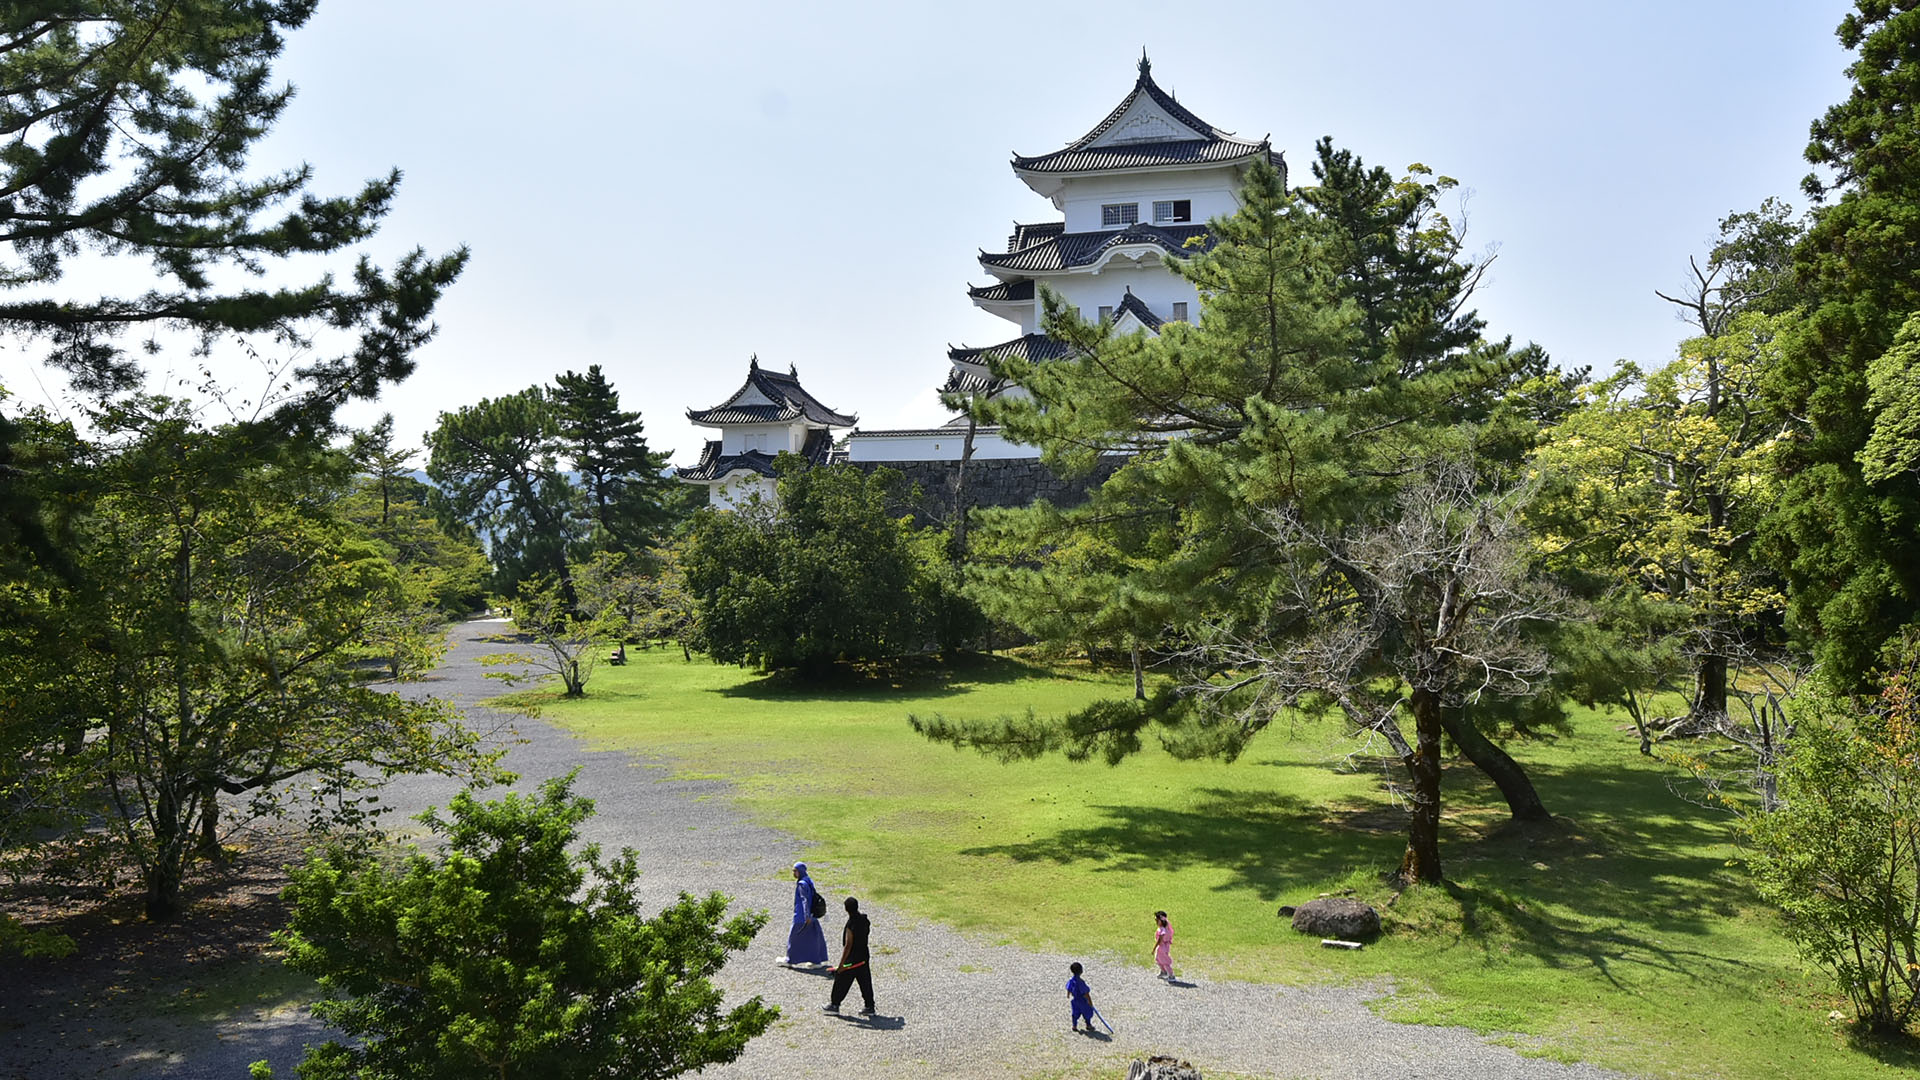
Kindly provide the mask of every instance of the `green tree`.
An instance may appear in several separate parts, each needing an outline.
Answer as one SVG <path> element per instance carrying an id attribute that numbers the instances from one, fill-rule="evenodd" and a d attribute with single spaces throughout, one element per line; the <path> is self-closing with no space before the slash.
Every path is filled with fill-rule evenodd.
<path id="1" fill-rule="evenodd" d="M 1613 664 L 1601 695 L 1626 706 L 1641 733 L 1643 751 L 1666 734 L 1642 709 L 1648 694 L 1679 691 L 1689 706 L 1674 723 L 1691 733 L 1730 730 L 1729 694 L 1751 705 L 1762 676 L 1792 662 L 1779 635 L 1786 599 L 1780 581 L 1754 558 L 1753 544 L 1759 524 L 1779 495 L 1776 464 L 1787 422 L 1766 405 L 1758 388 L 1778 358 L 1782 333 L 1791 318 L 1750 311 L 1717 324 L 1718 334 L 1687 340 L 1674 361 L 1648 375 L 1629 363 L 1611 376 L 1583 388 L 1583 404 L 1552 428 L 1533 458 L 1534 468 L 1550 482 L 1546 496 L 1536 502 L 1532 522 L 1547 559 L 1591 594 L 1605 594 L 1598 607 L 1604 627 L 1648 646 L 1595 650 L 1594 659 Z M 1744 684 L 1730 676 L 1743 667 L 1750 677 Z"/>
<path id="2" fill-rule="evenodd" d="M 1439 461 L 1397 496 L 1391 512 L 1337 534 L 1322 532 L 1285 507 L 1270 511 L 1263 524 L 1283 569 L 1267 598 L 1272 613 L 1251 632 L 1210 635 L 1192 651 L 1208 677 L 1195 679 L 1181 690 L 1206 703 L 1191 726 L 1168 740 L 1176 756 L 1234 756 L 1282 710 L 1340 714 L 1355 731 L 1382 737 L 1408 773 L 1409 836 L 1397 877 L 1402 884 L 1439 881 L 1443 875 L 1439 844 L 1443 739 L 1480 739 L 1476 714 L 1502 699 L 1533 700 L 1551 669 L 1542 631 L 1565 616 L 1565 600 L 1533 565 L 1521 518 L 1529 491 L 1485 492 L 1471 467 Z M 1516 820 L 1542 822 L 1549 816 L 1524 773 L 1492 744 L 1467 748 L 1507 795 Z"/>
<path id="3" fill-rule="evenodd" d="M 599 660 L 599 650 L 613 643 L 622 624 L 616 607 L 604 602 L 594 606 L 568 601 L 553 578 L 536 577 L 523 580 L 511 603 L 514 623 L 522 638 L 535 648 L 531 653 L 508 652 L 483 656 L 480 661 L 489 666 L 511 665 L 531 668 L 529 675 L 510 670 L 488 674 L 511 684 L 553 676 L 561 680 L 563 697 L 580 698 Z"/>
<path id="4" fill-rule="evenodd" d="M 512 593 L 522 581 L 544 574 L 556 579 L 569 605 L 574 602 L 570 565 L 589 528 L 579 490 L 561 470 L 559 458 L 559 421 L 549 394 L 539 386 L 441 414 L 437 427 L 427 437 L 427 475 L 437 487 L 445 514 L 486 538 L 496 573 L 495 589 Z"/>
<path id="5" fill-rule="evenodd" d="M 726 896 L 687 896 L 649 918 L 637 899 L 638 861 L 631 848 L 603 863 L 597 846 L 577 847 L 578 828 L 592 814 L 592 801 L 572 795 L 569 777 L 546 781 L 536 796 L 481 803 L 465 792 L 453 798 L 447 818 L 430 811 L 422 818 L 440 842 L 432 856 L 416 851 L 394 866 L 369 853 L 335 849 L 296 869 L 286 893 L 294 913 L 278 940 L 287 948 L 289 966 L 317 978 L 329 995 L 313 1011 L 351 1039 L 310 1048 L 298 1071 L 305 1080 L 429 1080 L 433 1078 L 667 1077 L 736 1059 L 749 1040 L 769 1029 L 779 1012 L 755 997 L 722 1012 L 722 994 L 711 981 L 732 952 L 744 951 L 766 918 L 763 912 L 726 919 Z M 272 1075 L 261 1063 L 254 1075 Z"/>
<path id="6" fill-rule="evenodd" d="M 559 444 L 585 490 L 596 527 L 595 546 L 635 554 L 657 542 L 671 518 L 670 506 L 677 505 L 680 484 L 663 473 L 667 455 L 652 453 L 646 443 L 640 413 L 620 410 L 618 394 L 595 364 L 584 375 L 569 371 L 558 376 L 551 394 L 557 420 Z"/>
<path id="7" fill-rule="evenodd" d="M 885 468 L 867 472 L 852 466 L 810 467 L 795 455 L 780 456 L 779 509 L 761 505 L 726 513 L 705 510 L 693 518 L 685 564 L 686 587 L 698 604 L 699 645 L 715 659 L 769 670 L 794 668 L 807 678 L 822 677 L 836 662 L 891 658 L 918 651 L 937 640 L 945 537 L 919 545 L 910 518 L 893 511 L 900 475 Z"/>
<path id="8" fill-rule="evenodd" d="M 1878 1035 L 1900 1035 L 1920 1014 L 1920 697 L 1920 651 L 1910 637 L 1876 697 L 1864 702 L 1824 686 L 1801 696 L 1789 710 L 1795 724 L 1789 749 L 1776 770 L 1778 809 L 1749 810 L 1743 817 L 1746 844 L 1741 852 L 1763 895 L 1784 917 L 1788 933 L 1806 959 L 1833 973 L 1864 1026 Z"/>
<path id="9" fill-rule="evenodd" d="M 648 579 L 643 611 L 635 626 L 638 637 L 649 641 L 667 639 L 681 646 L 684 660 L 691 661 L 693 644 L 700 639 L 699 605 L 688 584 L 686 565 L 691 542 L 683 536 L 653 552 L 654 572 Z"/>
<path id="10" fill-rule="evenodd" d="M 369 486 L 379 499 L 378 523 L 384 527 L 390 521 L 393 503 L 403 495 L 409 482 L 417 483 L 410 474 L 411 463 L 418 454 L 418 449 L 395 445 L 393 414 L 386 413 L 369 430 L 352 432 L 346 453 L 370 482 Z"/>
<path id="11" fill-rule="evenodd" d="M 120 344 L 125 331 L 185 330 L 206 345 L 218 338 L 243 338 L 316 347 L 320 358 L 299 369 L 305 392 L 282 405 L 283 422 L 322 427 L 341 400 L 371 397 L 412 370 L 412 352 L 434 334 L 431 310 L 467 260 L 465 249 L 435 258 L 416 248 L 387 272 L 361 257 L 344 288 L 331 275 L 275 288 L 224 288 L 217 284 L 222 269 L 257 275 L 276 260 L 341 252 L 372 235 L 390 207 L 400 178 L 397 170 L 345 196 L 322 197 L 309 191 L 312 169 L 307 164 L 265 175 L 250 175 L 249 156 L 291 102 L 293 87 L 272 85 L 271 65 L 284 47 L 284 33 L 306 24 L 317 0 L 187 0 L 159 5 L 132 0 L 50 0 L 9 6 L 0 20 L 0 232 L 9 257 L 0 263 L 0 290 L 31 294 L 0 303 L 0 327 L 48 339 L 48 359 L 88 392 L 121 392 L 138 388 L 139 369 Z M 149 259 L 159 282 L 143 294 L 83 300 L 53 294 L 67 261 L 82 252 L 114 259 Z M 352 342 L 332 356 L 314 334 L 326 329 L 354 331 Z"/>
<path id="12" fill-rule="evenodd" d="M 1914 274 L 1914 254 L 1920 243 L 1920 10 L 1902 0 L 1860 0 L 1838 27 L 1839 40 L 1857 55 L 1847 71 L 1854 84 L 1848 97 L 1814 122 L 1806 159 L 1827 172 L 1809 176 L 1804 188 L 1818 203 L 1810 231 L 1795 251 L 1795 269 L 1809 306 L 1769 378 L 1767 390 L 1780 412 L 1800 420 L 1799 437 L 1783 457 L 1781 498 L 1767 525 L 1769 554 L 1790 583 L 1789 608 L 1795 630 L 1810 643 L 1824 671 L 1862 685 L 1885 649 L 1920 617 L 1920 471 L 1871 467 L 1874 431 L 1901 426 L 1896 396 L 1874 393 L 1876 363 L 1881 387 L 1897 384 L 1911 352 L 1901 352 L 1900 330 L 1920 312 L 1920 275 Z"/>
<path id="13" fill-rule="evenodd" d="M 85 503 L 72 526 L 75 578 L 42 582 L 46 604 L 64 612 L 38 629 L 52 636 L 13 641 L 27 657 L 61 655 L 67 670 L 33 666 L 47 682 L 28 701 L 46 713 L 44 753 L 84 764 L 117 848 L 137 863 L 145 886 L 147 914 L 159 920 L 176 914 L 183 874 L 195 858 L 217 857 L 225 814 L 246 818 L 304 808 L 317 821 L 355 822 L 367 811 L 355 794 L 385 774 L 426 771 L 488 776 L 494 759 L 442 703 L 411 700 L 362 684 L 353 667 L 381 620 L 406 604 L 401 578 L 379 547 L 332 509 L 339 459 L 296 443 L 265 448 L 250 427 L 200 429 L 182 408 L 160 399 L 137 399 L 94 418 L 109 445 L 89 449 L 64 490 Z"/>
<path id="14" fill-rule="evenodd" d="M 1028 391 L 975 404 L 977 417 L 1041 451 L 1060 470 L 1085 472 L 1104 456 L 1126 459 L 1080 508 L 1042 507 L 980 514 L 971 539 L 975 558 L 994 557 L 974 578 L 983 605 L 1034 633 L 1081 620 L 1114 635 L 1165 639 L 1202 658 L 1209 642 L 1283 641 L 1269 599 L 1289 584 L 1289 559 L 1261 524 L 1282 511 L 1318 534 L 1334 535 L 1390 517 L 1400 492 L 1431 461 L 1472 454 L 1478 436 L 1475 421 L 1539 373 L 1539 351 L 1484 340 L 1468 303 L 1477 271 L 1458 259 L 1459 238 L 1434 205 L 1449 183 L 1420 171 L 1399 181 L 1321 144 L 1321 190 L 1290 194 L 1274 169 L 1257 164 L 1246 174 L 1240 213 L 1209 223 L 1213 246 L 1176 266 L 1201 292 L 1204 312 L 1198 326 L 1170 325 L 1157 337 L 1110 335 L 1108 327 L 1086 324 L 1045 293 L 1046 331 L 1068 346 L 1066 357 L 1042 364 L 1003 361 L 995 370 Z M 994 752 L 1018 745 L 1060 746 L 1075 754 L 1102 746 L 1110 758 L 1138 747 L 1138 733 L 1156 718 L 1193 725 L 1193 739 L 1172 731 L 1162 741 L 1200 753 L 1230 753 L 1273 718 L 1211 712 L 1221 699 L 1188 680 L 1171 702 L 1143 708 L 1106 703 L 1044 729 L 1015 722 L 997 730 L 925 730 Z M 1503 790 L 1517 819 L 1545 816 L 1529 779 L 1486 733 L 1536 713 L 1518 705 L 1510 710 L 1440 711 L 1447 733 Z M 1097 585 L 1079 592 L 1063 584 L 1080 562 L 1095 567 Z M 1347 597 L 1364 597 L 1372 586 L 1357 572 L 1335 582 Z M 1208 736 L 1209 725 L 1242 732 L 1229 741 Z M 1424 865 L 1414 876 L 1436 877 L 1437 865 Z"/>

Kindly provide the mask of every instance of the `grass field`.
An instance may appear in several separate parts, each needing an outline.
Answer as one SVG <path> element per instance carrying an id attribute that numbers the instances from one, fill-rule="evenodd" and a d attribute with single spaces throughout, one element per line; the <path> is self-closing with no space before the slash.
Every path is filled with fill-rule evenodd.
<path id="1" fill-rule="evenodd" d="M 1464 762 L 1447 770 L 1443 856 L 1450 884 L 1393 897 L 1379 882 L 1404 848 L 1404 822 L 1373 763 L 1347 757 L 1359 747 L 1330 724 L 1268 730 L 1236 764 L 1176 761 L 1154 748 L 1117 767 L 1049 760 L 1008 765 L 924 741 L 907 726 L 908 713 L 988 718 L 1032 708 L 1044 715 L 1132 688 L 1122 677 L 1048 670 L 997 657 L 903 679 L 807 690 L 673 652 L 632 652 L 628 667 L 600 669 L 580 702 L 524 693 L 548 719 L 597 741 L 670 760 L 682 774 L 732 780 L 746 811 L 802 836 L 830 891 L 853 888 L 914 914 L 1031 945 L 1087 953 L 1120 952 L 1149 967 L 1153 909 L 1170 910 L 1179 934 L 1176 961 L 1192 974 L 1294 983 L 1390 978 L 1399 991 L 1379 1006 L 1391 1018 L 1497 1032 L 1527 1052 L 1658 1076 L 1814 1080 L 1906 1075 L 1920 1063 L 1909 1050 L 1858 1050 L 1829 1012 L 1845 1006 L 1821 977 L 1805 971 L 1732 864 L 1726 820 L 1673 794 L 1670 770 L 1643 756 L 1609 716 L 1576 716 L 1572 736 L 1515 748 L 1563 827 L 1529 835 L 1506 830 L 1499 794 Z M 1274 908 L 1345 888 L 1382 907 L 1389 929 L 1379 944 L 1357 953 L 1336 953 L 1292 932 Z"/>

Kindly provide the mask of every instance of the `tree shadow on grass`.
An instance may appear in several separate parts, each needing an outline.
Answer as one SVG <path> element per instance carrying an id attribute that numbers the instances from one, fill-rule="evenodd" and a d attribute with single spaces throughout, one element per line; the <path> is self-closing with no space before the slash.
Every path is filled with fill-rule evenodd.
<path id="1" fill-rule="evenodd" d="M 1630 967 L 1696 980 L 1746 985 L 1757 973 L 1747 960 L 1690 946 L 1687 939 L 1708 939 L 1716 922 L 1752 900 L 1745 882 L 1725 865 L 1724 826 L 1698 807 L 1692 818 L 1666 807 L 1616 819 L 1630 804 L 1588 801 L 1611 787 L 1616 798 L 1643 798 L 1660 783 L 1618 781 L 1595 768 L 1535 768 L 1543 793 L 1572 813 L 1590 812 L 1605 827 L 1588 831 L 1578 817 L 1564 816 L 1545 826 L 1514 826 L 1498 796 L 1451 790 L 1442 846 L 1450 903 L 1416 913 L 1389 912 L 1389 931 L 1485 951 L 1491 957 L 1519 951 L 1552 968 L 1590 968 L 1618 988 L 1627 988 Z M 1406 814 L 1396 807 L 1364 799 L 1330 805 L 1281 792 L 1198 789 L 1187 807 L 1097 805 L 1086 808 L 1093 822 L 1022 842 L 963 849 L 962 853 L 1068 865 L 1093 873 L 1209 870 L 1227 873 L 1217 890 L 1248 890 L 1269 903 L 1350 875 L 1355 868 L 1395 866 L 1405 846 Z"/>
<path id="2" fill-rule="evenodd" d="M 1485 777 L 1465 770 L 1449 774 L 1447 796 L 1455 828 L 1441 851 L 1450 878 L 1445 887 L 1457 907 L 1459 942 L 1490 953 L 1525 952 L 1551 967 L 1589 967 L 1618 989 L 1629 989 L 1622 975 L 1631 968 L 1660 971 L 1692 980 L 1745 986 L 1759 975 L 1755 965 L 1739 957 L 1676 944 L 1683 938 L 1709 940 L 1717 925 L 1739 916 L 1756 901 L 1750 885 L 1738 869 L 1728 865 L 1729 820 L 1675 796 L 1659 772 L 1592 763 L 1527 765 L 1528 771 L 1556 819 L 1550 824 L 1512 823 L 1498 792 Z"/>
<path id="3" fill-rule="evenodd" d="M 1205 788 L 1195 791 L 1191 804 L 1185 808 L 1097 805 L 1086 808 L 1102 820 L 1025 842 L 962 849 L 962 854 L 1003 856 L 1019 862 L 1045 861 L 1060 864 L 1086 864 L 1097 873 L 1161 870 L 1223 869 L 1230 875 L 1218 890 L 1250 889 L 1266 901 L 1349 871 L 1354 867 L 1396 860 L 1404 840 L 1396 833 L 1369 828 L 1347 829 L 1337 823 L 1343 815 L 1370 813 L 1372 806 L 1336 808 L 1330 821 L 1328 808 L 1284 793 Z"/>
<path id="4" fill-rule="evenodd" d="M 1920 1071 L 1920 1034 L 1905 1034 L 1897 1036 L 1883 1036 L 1856 1029 L 1849 1034 L 1847 1044 L 1850 1049 L 1870 1057 L 1885 1065 Z"/>
<path id="5" fill-rule="evenodd" d="M 912 657 L 886 663 L 834 665 L 824 677 L 804 678 L 796 671 L 781 671 L 747 682 L 708 691 L 724 697 L 769 702 L 810 701 L 843 701 L 880 702 L 898 700 L 903 694 L 921 698 L 959 696 L 981 686 L 1014 684 L 1023 681 L 1058 681 L 1075 678 L 1008 657 L 964 653 L 948 661 L 927 657 Z"/>

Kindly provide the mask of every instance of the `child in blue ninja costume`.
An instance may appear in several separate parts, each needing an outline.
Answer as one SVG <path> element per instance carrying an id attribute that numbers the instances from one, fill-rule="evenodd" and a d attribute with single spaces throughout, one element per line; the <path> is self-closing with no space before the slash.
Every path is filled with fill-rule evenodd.
<path id="1" fill-rule="evenodd" d="M 1073 1030 L 1079 1030 L 1079 1022 L 1084 1019 L 1088 1033 L 1094 1032 L 1094 1009 L 1089 986 L 1082 976 L 1083 968 L 1080 963 L 1075 962 L 1070 965 L 1071 978 L 1066 985 L 1071 1005 L 1071 1026 Z"/>

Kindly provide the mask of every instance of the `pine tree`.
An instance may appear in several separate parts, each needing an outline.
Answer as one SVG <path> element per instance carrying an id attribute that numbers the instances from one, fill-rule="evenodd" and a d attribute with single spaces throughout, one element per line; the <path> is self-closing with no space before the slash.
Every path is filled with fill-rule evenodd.
<path id="1" fill-rule="evenodd" d="M 431 310 L 468 258 L 465 248 L 434 258 L 415 248 L 388 271 L 362 257 L 344 288 L 331 277 L 265 289 L 222 287 L 221 270 L 256 272 L 275 259 L 340 252 L 371 235 L 389 210 L 401 176 L 396 170 L 348 195 L 325 197 L 310 193 L 311 166 L 250 175 L 249 156 L 289 105 L 294 88 L 271 84 L 271 65 L 283 49 L 285 33 L 306 24 L 318 0 L 188 0 L 160 5 L 132 0 L 42 0 L 8 5 L 0 21 L 0 235 L 9 257 L 0 261 L 0 290 L 29 293 L 0 303 L 0 327 L 49 340 L 48 362 L 69 372 L 80 389 L 105 395 L 139 387 L 139 366 L 120 344 L 126 330 L 183 329 L 206 342 L 233 335 L 310 345 L 322 327 L 355 332 L 351 344 L 300 369 L 305 391 L 282 405 L 280 420 L 300 427 L 324 427 L 336 405 L 349 398 L 366 398 L 412 371 L 412 352 L 432 336 Z M 82 299 L 55 292 L 67 261 L 81 253 L 150 260 L 158 282 L 143 294 Z"/>
<path id="2" fill-rule="evenodd" d="M 639 552 L 655 543 L 669 518 L 667 507 L 676 484 L 662 474 L 666 456 L 649 451 L 640 414 L 619 409 L 619 397 L 596 363 L 584 375 L 568 371 L 556 377 L 552 397 L 561 449 L 581 478 L 600 536 L 595 546 L 626 552 Z"/>
<path id="3" fill-rule="evenodd" d="M 551 400 L 543 388 L 536 385 L 518 393 L 480 402 L 440 416 L 438 427 L 427 436 L 427 474 L 439 491 L 439 505 L 448 517 L 471 528 L 486 539 L 495 570 L 495 588 L 510 594 L 521 581 L 544 574 L 557 580 L 569 606 L 575 601 L 569 569 L 587 535 L 581 493 L 559 468 L 559 426 Z"/>
<path id="4" fill-rule="evenodd" d="M 994 371 L 1027 391 L 979 403 L 976 414 L 1014 440 L 1037 446 L 1056 469 L 1085 472 L 1101 460 L 1125 460 L 1082 506 L 1064 510 L 1047 506 L 982 514 L 974 531 L 975 589 L 984 606 L 1034 633 L 1080 624 L 1119 639 L 1185 647 L 1199 680 L 1148 707 L 1106 703 L 1051 724 L 960 725 L 921 721 L 931 737 L 1014 755 L 1059 749 L 1117 759 L 1139 748 L 1139 733 L 1155 718 L 1184 725 L 1164 740 L 1178 753 L 1235 755 L 1275 714 L 1221 709 L 1200 684 L 1220 670 L 1210 644 L 1284 641 L 1290 631 L 1271 599 L 1292 584 L 1292 553 L 1267 524 L 1280 512 L 1315 536 L 1339 535 L 1392 516 L 1405 485 L 1437 463 L 1470 452 L 1476 433 L 1465 414 L 1498 399 L 1541 360 L 1537 352 L 1482 340 L 1480 320 L 1466 306 L 1476 271 L 1457 262 L 1458 242 L 1433 207 L 1444 185 L 1417 177 L 1395 182 L 1322 144 L 1322 178 L 1329 190 L 1292 194 L 1272 167 L 1256 163 L 1245 176 L 1240 213 L 1210 223 L 1212 247 L 1175 266 L 1202 294 L 1199 325 L 1169 324 L 1158 337 L 1110 335 L 1110 326 L 1084 323 L 1056 296 L 1043 292 L 1047 333 L 1067 346 L 1067 356 L 1043 363 L 999 362 Z M 1443 730 L 1503 788 L 1516 819 L 1546 816 L 1523 770 L 1479 729 L 1484 718 L 1437 707 L 1416 715 L 1418 739 L 1397 744 L 1425 806 L 1438 807 L 1438 750 Z M 1357 570 L 1329 578 L 1330 600 L 1372 588 Z M 1421 841 L 1408 877 L 1439 877 L 1435 846 Z M 1396 676 L 1383 658 L 1369 677 Z"/>

